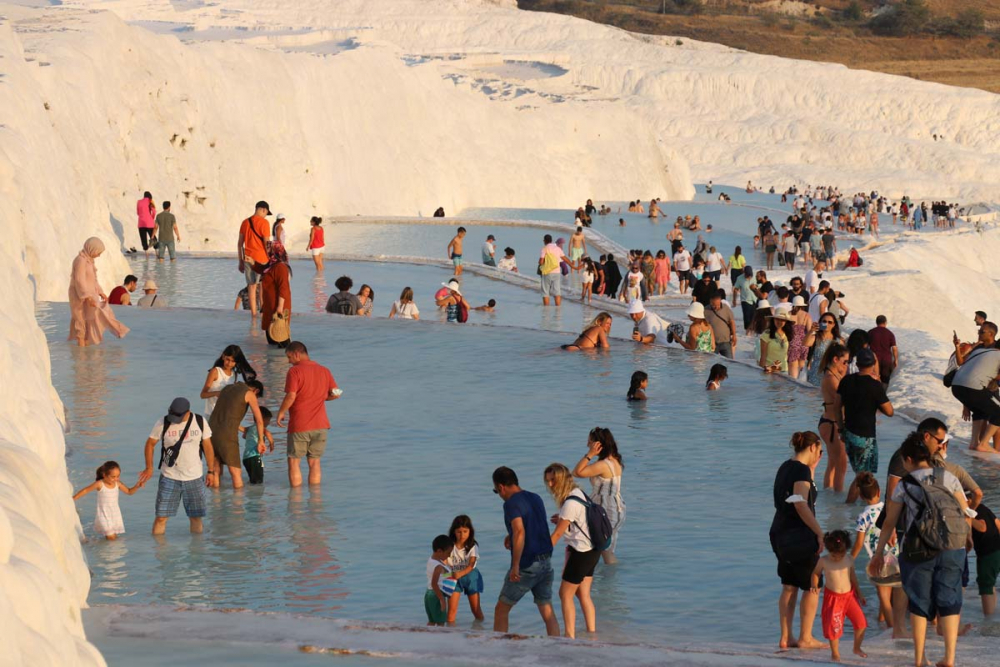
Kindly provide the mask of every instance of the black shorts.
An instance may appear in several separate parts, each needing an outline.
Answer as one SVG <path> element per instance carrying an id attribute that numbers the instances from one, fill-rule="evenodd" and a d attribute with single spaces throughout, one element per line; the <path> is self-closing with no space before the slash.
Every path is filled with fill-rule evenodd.
<path id="1" fill-rule="evenodd" d="M 973 389 L 956 385 L 952 385 L 953 396 L 972 412 L 973 421 L 987 420 L 991 425 L 1000 426 L 1000 397 L 986 389 Z"/>
<path id="2" fill-rule="evenodd" d="M 243 463 L 248 475 L 250 484 L 262 484 L 264 472 L 261 456 L 255 456 L 257 457 L 245 458 L 243 459 Z"/>
<path id="3" fill-rule="evenodd" d="M 808 558 L 800 561 L 790 562 L 783 561 L 779 559 L 777 570 L 778 575 L 783 586 L 792 586 L 808 592 L 811 588 L 811 584 L 812 574 L 819 560 L 819 554 L 815 554 Z M 823 588 L 823 578 L 820 576 L 819 588 Z"/>
<path id="4" fill-rule="evenodd" d="M 562 580 L 568 583 L 577 585 L 581 584 L 585 577 L 593 577 L 597 563 L 600 558 L 600 552 L 595 549 L 585 552 L 579 552 L 567 546 L 566 555 L 566 560 L 562 576 Z"/>
<path id="5" fill-rule="evenodd" d="M 690 274 L 690 270 L 676 270 L 678 277 L 678 281 L 688 281 Z"/>

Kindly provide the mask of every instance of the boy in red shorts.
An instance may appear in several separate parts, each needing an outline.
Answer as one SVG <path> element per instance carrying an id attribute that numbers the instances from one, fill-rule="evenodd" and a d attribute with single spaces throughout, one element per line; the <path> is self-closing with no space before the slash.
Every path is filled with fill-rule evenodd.
<path id="1" fill-rule="evenodd" d="M 840 661 L 839 640 L 843 634 L 845 617 L 850 621 L 854 631 L 854 643 L 853 652 L 860 657 L 868 657 L 861 648 L 867 626 L 867 622 L 858 602 L 863 605 L 867 603 L 860 591 L 854 565 L 854 560 L 848 553 L 851 547 L 851 536 L 846 530 L 835 530 L 824 535 L 824 544 L 828 555 L 821 557 L 812 574 L 812 590 L 817 593 L 821 576 L 825 576 L 821 617 L 824 637 L 830 641 L 832 657 L 834 661 Z"/>

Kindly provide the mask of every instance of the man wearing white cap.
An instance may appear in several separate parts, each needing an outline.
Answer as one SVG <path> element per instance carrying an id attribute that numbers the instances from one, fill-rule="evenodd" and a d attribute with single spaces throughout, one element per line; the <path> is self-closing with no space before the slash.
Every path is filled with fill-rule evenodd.
<path id="1" fill-rule="evenodd" d="M 640 300 L 633 300 L 630 305 L 628 311 L 629 316 L 635 324 L 632 337 L 636 341 L 647 345 L 655 343 L 662 345 L 667 345 L 667 331 L 668 323 L 654 313 L 647 311 Z"/>
<path id="2" fill-rule="evenodd" d="M 143 285 L 144 296 L 139 299 L 137 306 L 141 308 L 163 308 L 169 305 L 166 298 L 162 297 L 157 294 L 158 288 L 157 284 L 151 279 L 147 279 Z"/>

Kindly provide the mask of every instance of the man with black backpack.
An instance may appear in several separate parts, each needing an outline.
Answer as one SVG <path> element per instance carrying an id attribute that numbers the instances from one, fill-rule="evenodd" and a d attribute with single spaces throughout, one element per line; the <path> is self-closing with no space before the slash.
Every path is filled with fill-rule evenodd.
<path id="1" fill-rule="evenodd" d="M 145 445 L 145 468 L 139 475 L 140 484 L 148 481 L 153 476 L 153 453 L 158 442 L 162 446 L 159 466 L 160 472 L 155 505 L 155 518 L 152 530 L 153 535 L 163 535 L 169 517 L 175 516 L 182 498 L 185 511 L 190 520 L 190 533 L 201 533 L 203 529 L 203 518 L 206 514 L 205 486 L 217 484 L 210 476 L 214 474 L 214 452 L 211 440 L 212 430 L 203 416 L 191 413 L 189 400 L 179 396 L 173 400 L 165 417 L 155 423 Z M 203 475 L 201 457 L 203 452 L 209 471 Z"/>
<path id="2" fill-rule="evenodd" d="M 331 295 L 326 305 L 326 310 L 328 313 L 352 316 L 356 316 L 362 307 L 359 297 L 349 292 L 353 286 L 353 282 L 351 278 L 347 276 L 342 276 L 335 281 L 335 286 L 339 291 Z"/>
<path id="3" fill-rule="evenodd" d="M 908 474 L 895 486 L 886 507 L 886 516 L 879 541 L 871 560 L 868 571 L 879 574 L 884 566 L 884 550 L 901 519 L 904 527 L 900 555 L 900 568 L 903 588 L 909 598 L 916 664 L 925 664 L 924 644 L 928 621 L 938 617 L 938 631 L 945 639 L 945 658 L 937 664 L 954 665 L 962 602 L 962 578 L 966 555 L 965 548 L 969 533 L 968 506 L 959 480 L 945 469 L 932 467 L 930 450 L 924 443 L 922 434 L 916 432 L 907 437 L 899 451 Z"/>

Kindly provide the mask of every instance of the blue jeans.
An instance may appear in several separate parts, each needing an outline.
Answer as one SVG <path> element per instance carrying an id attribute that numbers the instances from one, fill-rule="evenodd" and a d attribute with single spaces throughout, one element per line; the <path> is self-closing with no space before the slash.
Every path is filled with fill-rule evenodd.
<path id="1" fill-rule="evenodd" d="M 530 590 L 536 605 L 542 605 L 551 604 L 553 577 L 554 579 L 550 555 L 540 556 L 529 566 L 520 570 L 520 582 L 511 582 L 509 569 L 500 592 L 499 601 L 512 607 Z"/>
<path id="2" fill-rule="evenodd" d="M 168 241 L 160 240 L 157 250 L 157 255 L 158 259 L 164 259 L 165 250 L 169 252 L 170 260 L 175 260 L 175 239 L 171 239 Z"/>
<path id="3" fill-rule="evenodd" d="M 909 612 L 930 620 L 938 615 L 947 616 L 960 614 L 962 606 L 962 578 L 965 565 L 966 553 L 964 549 L 956 549 L 942 552 L 930 560 L 919 563 L 912 563 L 900 558 L 902 585 L 909 599 Z"/>

